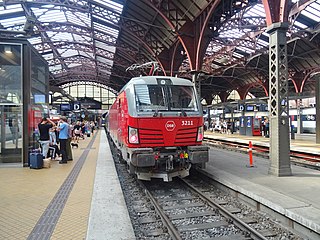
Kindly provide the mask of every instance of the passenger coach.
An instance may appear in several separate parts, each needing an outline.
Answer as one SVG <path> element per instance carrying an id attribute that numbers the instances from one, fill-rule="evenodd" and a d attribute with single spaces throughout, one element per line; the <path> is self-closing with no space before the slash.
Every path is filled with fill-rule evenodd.
<path id="1" fill-rule="evenodd" d="M 149 76 L 134 78 L 127 83 L 120 92 L 116 100 L 109 111 L 108 120 L 109 121 L 107 129 L 122 158 L 127 162 L 129 173 L 137 175 L 138 179 L 149 180 L 152 178 L 163 178 L 164 181 L 171 181 L 173 177 L 177 176 L 184 177 L 189 175 L 189 171 L 192 165 L 203 168 L 208 160 L 208 147 L 202 145 L 203 135 L 203 114 L 201 105 L 191 81 L 184 79 L 171 77 Z"/>

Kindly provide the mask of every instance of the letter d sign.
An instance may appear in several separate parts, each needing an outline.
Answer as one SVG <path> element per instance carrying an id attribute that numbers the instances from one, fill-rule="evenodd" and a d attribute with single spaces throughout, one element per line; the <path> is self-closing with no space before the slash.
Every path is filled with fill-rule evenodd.
<path id="1" fill-rule="evenodd" d="M 72 109 L 76 110 L 80 110 L 80 104 L 79 103 L 75 103 L 74 106 L 74 108 Z"/>

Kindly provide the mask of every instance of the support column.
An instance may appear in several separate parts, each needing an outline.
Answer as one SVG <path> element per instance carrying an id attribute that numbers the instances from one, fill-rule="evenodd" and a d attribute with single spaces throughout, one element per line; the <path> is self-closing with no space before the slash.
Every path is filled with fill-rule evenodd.
<path id="1" fill-rule="evenodd" d="M 269 34 L 269 87 L 270 109 L 270 151 L 269 155 L 270 161 L 269 174 L 277 176 L 288 176 L 292 175 L 290 163 L 290 156 L 289 119 L 288 92 L 288 74 L 287 51 L 287 47 L 286 32 L 288 28 L 288 24 L 279 22 L 271 25 L 267 30 Z"/>
<path id="2" fill-rule="evenodd" d="M 193 72 L 192 73 L 192 81 L 196 89 L 199 99 L 200 101 L 201 99 L 201 85 L 199 80 L 198 79 L 199 72 L 195 71 Z"/>
<path id="3" fill-rule="evenodd" d="M 210 109 L 212 107 L 207 106 L 207 111 L 208 125 L 208 131 L 210 127 L 211 126 L 211 122 Z"/>
<path id="4" fill-rule="evenodd" d="M 301 112 L 301 107 L 302 99 L 298 98 L 297 101 L 297 134 L 302 134 L 303 130 L 302 132 L 302 127 Z"/>
<path id="5" fill-rule="evenodd" d="M 316 96 L 316 143 L 319 144 L 320 142 L 320 76 L 319 73 L 316 77 L 316 92 L 315 90 Z"/>

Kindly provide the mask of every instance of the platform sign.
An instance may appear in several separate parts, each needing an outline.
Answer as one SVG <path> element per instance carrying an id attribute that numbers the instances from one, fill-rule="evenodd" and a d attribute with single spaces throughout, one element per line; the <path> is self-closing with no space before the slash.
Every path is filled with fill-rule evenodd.
<path id="1" fill-rule="evenodd" d="M 246 105 L 246 111 L 249 112 L 254 111 L 254 105 Z"/>
<path id="2" fill-rule="evenodd" d="M 241 117 L 240 120 L 240 127 L 244 127 L 244 117 Z"/>
<path id="3" fill-rule="evenodd" d="M 238 104 L 238 110 L 240 111 L 244 111 L 245 109 L 245 105 L 243 104 Z"/>
<path id="4" fill-rule="evenodd" d="M 78 111 L 81 110 L 81 103 L 79 102 L 75 102 L 73 105 L 73 109 L 74 111 Z"/>
<path id="5" fill-rule="evenodd" d="M 251 117 L 247 117 L 247 128 L 251 128 L 252 124 L 251 122 L 252 118 Z"/>
<path id="6" fill-rule="evenodd" d="M 316 121 L 316 115 L 314 114 L 308 114 L 306 115 L 301 115 L 301 120 L 304 121 Z"/>

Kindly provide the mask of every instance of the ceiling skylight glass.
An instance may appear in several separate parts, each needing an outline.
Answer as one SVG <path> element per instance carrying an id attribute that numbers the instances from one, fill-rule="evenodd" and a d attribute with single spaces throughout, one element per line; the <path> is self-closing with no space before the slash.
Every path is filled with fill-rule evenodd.
<path id="1" fill-rule="evenodd" d="M 296 26 L 303 29 L 307 29 L 308 27 L 308 26 L 300 22 L 296 21 L 294 23 L 295 27 Z"/>
<path id="2" fill-rule="evenodd" d="M 306 9 L 301 12 L 301 14 L 309 18 L 314 21 L 320 22 L 320 17 L 317 16 L 309 11 L 310 9 L 308 6 Z"/>

